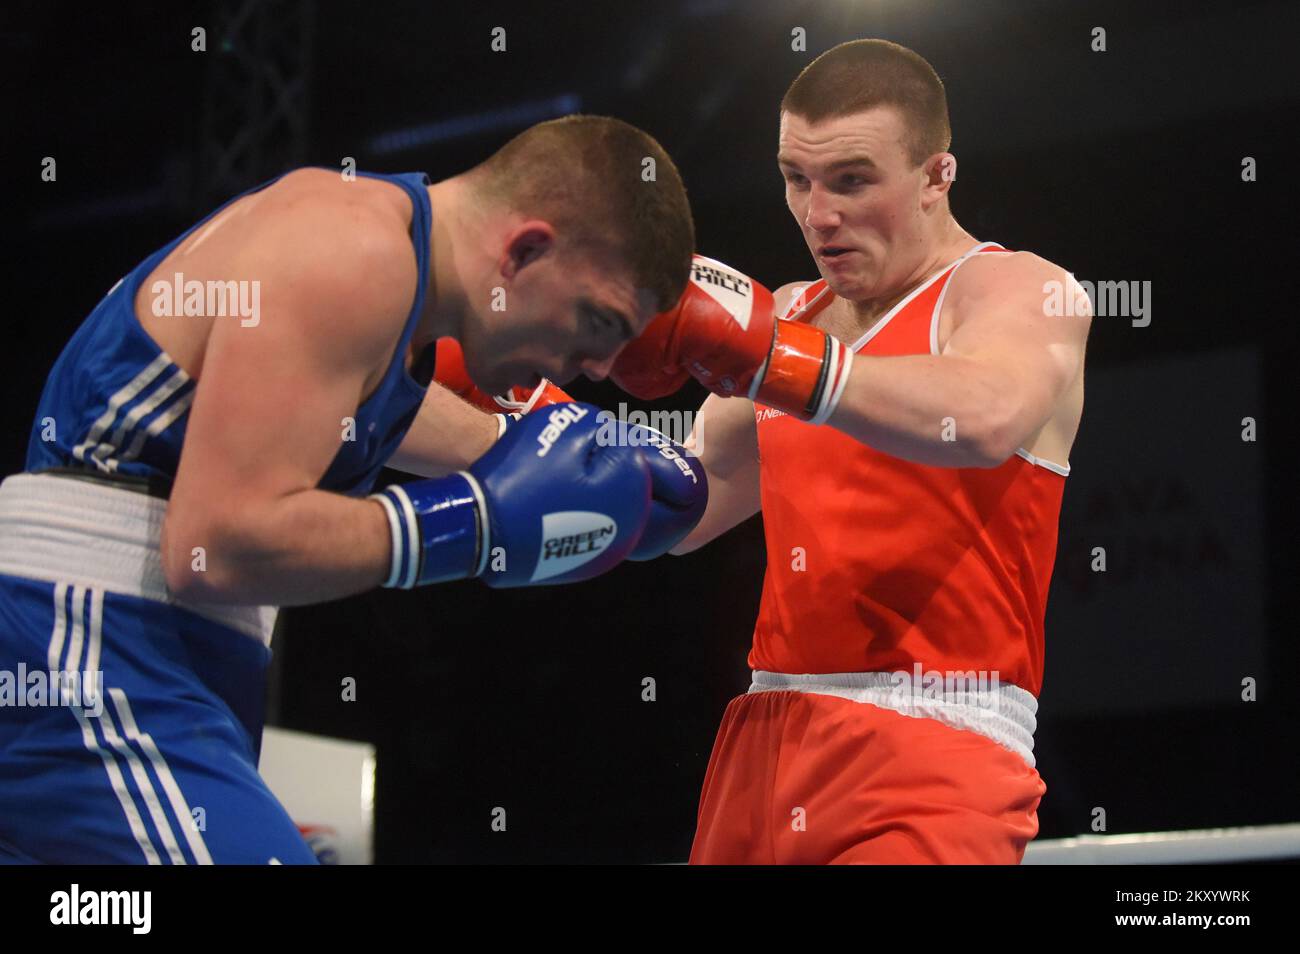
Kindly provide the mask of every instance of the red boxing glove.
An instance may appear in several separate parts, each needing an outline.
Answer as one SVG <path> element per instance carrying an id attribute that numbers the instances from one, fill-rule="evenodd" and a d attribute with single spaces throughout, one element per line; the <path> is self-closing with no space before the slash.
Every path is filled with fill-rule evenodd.
<path id="1" fill-rule="evenodd" d="M 726 396 L 747 394 L 755 374 L 765 362 L 771 349 L 774 319 L 772 293 L 759 283 L 715 260 L 698 255 L 693 257 L 690 281 L 675 307 L 655 317 L 639 336 L 623 349 L 609 375 L 620 388 L 646 401 L 673 393 L 692 375 L 713 392 Z"/>
<path id="2" fill-rule="evenodd" d="M 465 364 L 463 352 L 457 340 L 446 336 L 436 342 L 434 380 L 463 399 L 483 409 L 489 409 L 481 403 L 481 399 L 491 399 L 480 391 L 470 378 Z"/>
<path id="3" fill-rule="evenodd" d="M 773 294 L 759 283 L 717 261 L 696 254 L 688 287 L 674 308 L 655 317 L 640 336 L 622 350 L 609 377 L 628 393 L 648 401 L 673 393 L 692 375 L 711 391 L 723 396 L 741 395 L 814 423 L 823 423 L 835 409 L 848 377 L 853 353 L 838 340 L 815 327 L 775 318 Z"/>
<path id="4" fill-rule="evenodd" d="M 542 379 L 541 384 L 534 388 L 514 387 L 501 396 L 487 395 L 473 383 L 466 368 L 462 349 L 454 338 L 442 338 L 437 341 L 434 380 L 463 399 L 484 411 L 509 414 L 526 414 L 545 406 L 573 402 L 573 398 L 547 379 Z"/>

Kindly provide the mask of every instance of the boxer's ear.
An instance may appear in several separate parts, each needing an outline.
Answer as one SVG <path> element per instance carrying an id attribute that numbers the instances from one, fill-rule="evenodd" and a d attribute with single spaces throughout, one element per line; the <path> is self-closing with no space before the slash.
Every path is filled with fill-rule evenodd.
<path id="1" fill-rule="evenodd" d="M 524 268 L 554 251 L 556 244 L 556 236 L 554 228 L 548 223 L 541 220 L 528 220 L 517 225 L 507 234 L 500 266 L 502 275 L 507 278 L 514 278 Z"/>
<path id="2" fill-rule="evenodd" d="M 957 159 L 952 153 L 945 152 L 932 155 L 925 163 L 923 169 L 925 180 L 924 190 L 927 200 L 934 201 L 948 193 L 956 177 L 957 167 Z"/>

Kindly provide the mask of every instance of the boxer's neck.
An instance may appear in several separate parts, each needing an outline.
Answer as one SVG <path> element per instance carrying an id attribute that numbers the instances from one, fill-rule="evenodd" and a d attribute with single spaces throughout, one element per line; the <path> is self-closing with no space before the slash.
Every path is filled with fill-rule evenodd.
<path id="1" fill-rule="evenodd" d="M 429 344 L 442 337 L 460 338 L 463 325 L 469 312 L 467 291 L 457 266 L 458 252 L 463 255 L 462 244 L 475 236 L 474 209 L 469 192 L 471 188 L 460 175 L 428 186 L 432 220 L 429 244 L 429 273 L 423 310 L 412 338 L 412 350 L 417 353 Z"/>
<path id="2" fill-rule="evenodd" d="M 951 263 L 977 244 L 978 240 L 969 234 L 950 215 L 945 218 L 941 232 L 926 245 L 926 252 L 908 271 L 902 279 L 893 283 L 892 288 L 884 294 L 868 299 L 852 300 L 840 299 L 842 320 L 849 322 L 859 334 L 865 333 L 918 286 L 939 270 Z"/>

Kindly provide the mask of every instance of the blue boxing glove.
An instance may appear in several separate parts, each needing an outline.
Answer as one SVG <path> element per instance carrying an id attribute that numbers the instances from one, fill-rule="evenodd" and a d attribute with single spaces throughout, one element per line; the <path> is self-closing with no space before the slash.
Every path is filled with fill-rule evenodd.
<path id="1" fill-rule="evenodd" d="M 405 587 L 478 576 L 494 587 L 571 583 L 591 578 L 607 571 L 629 556 L 640 540 L 650 514 L 650 472 L 641 449 L 598 441 L 598 408 L 569 402 L 532 414 L 510 426 L 492 448 L 467 470 L 447 477 L 394 485 L 375 495 L 388 517 L 393 544 L 391 569 L 384 586 Z"/>
<path id="2" fill-rule="evenodd" d="M 601 411 L 600 442 L 633 447 L 639 449 L 650 471 L 651 483 L 651 504 L 649 518 L 640 540 L 626 559 L 637 561 L 651 560 L 665 554 L 693 530 L 704 514 L 708 497 L 707 477 L 701 461 L 683 446 L 674 442 L 655 428 L 617 420 L 609 411 Z"/>
<path id="3" fill-rule="evenodd" d="M 635 424 L 631 429 L 633 438 L 643 437 L 642 455 L 650 470 L 651 482 L 651 509 L 644 532 L 628 559 L 638 561 L 654 559 L 662 555 L 678 544 L 693 530 L 703 517 L 708 501 L 708 481 L 702 462 L 683 446 L 672 441 L 656 429 Z"/>

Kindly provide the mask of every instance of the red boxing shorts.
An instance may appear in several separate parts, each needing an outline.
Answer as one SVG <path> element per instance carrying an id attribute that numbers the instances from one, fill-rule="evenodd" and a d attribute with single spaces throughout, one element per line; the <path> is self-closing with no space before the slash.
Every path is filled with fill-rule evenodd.
<path id="1" fill-rule="evenodd" d="M 852 699 L 804 691 L 752 691 L 733 700 L 727 708 L 707 769 L 690 860 L 692 864 L 814 864 L 837 863 L 900 864 L 1018 864 L 1038 829 L 1036 810 L 1046 787 L 1035 769 L 1023 757 L 981 734 Z"/>

